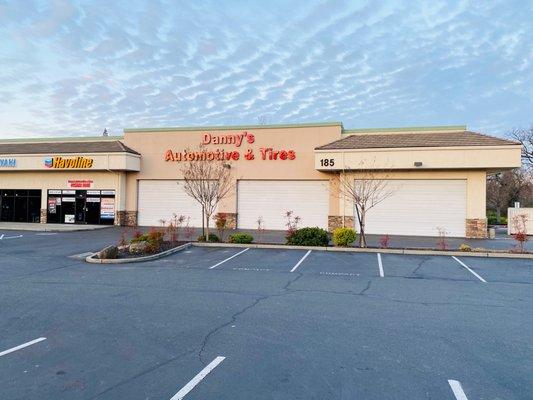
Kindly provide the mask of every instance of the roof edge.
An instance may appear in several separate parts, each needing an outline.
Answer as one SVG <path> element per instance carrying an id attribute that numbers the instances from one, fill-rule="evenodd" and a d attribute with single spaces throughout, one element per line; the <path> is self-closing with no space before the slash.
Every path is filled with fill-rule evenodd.
<path id="1" fill-rule="evenodd" d="M 222 130 L 258 129 L 268 129 L 291 128 L 321 127 L 330 126 L 339 126 L 343 128 L 342 122 L 332 121 L 333 122 L 311 123 L 287 124 L 252 125 L 217 126 L 174 127 L 146 128 L 125 128 L 123 133 L 137 133 L 160 132 L 183 131 L 199 131 Z"/>
<path id="2" fill-rule="evenodd" d="M 50 138 L 52 137 L 44 138 L 26 138 L 4 139 L 0 139 L 0 143 L 40 143 L 69 142 L 84 142 L 107 141 L 120 141 L 124 139 L 124 136 L 91 136 L 81 137 L 62 137 Z"/>
<path id="3" fill-rule="evenodd" d="M 435 132 L 458 131 L 467 131 L 467 125 L 441 125 L 439 126 L 422 126 L 400 127 L 378 128 L 366 128 L 348 129 L 344 129 L 342 133 L 344 134 L 357 133 L 387 133 L 396 132 L 400 133 L 411 132 Z"/>

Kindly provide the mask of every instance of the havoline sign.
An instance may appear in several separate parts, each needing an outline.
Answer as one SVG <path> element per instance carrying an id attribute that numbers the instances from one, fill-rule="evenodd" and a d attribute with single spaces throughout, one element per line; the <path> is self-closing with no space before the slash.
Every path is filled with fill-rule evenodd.
<path id="1" fill-rule="evenodd" d="M 79 156 L 74 158 L 51 157 L 44 159 L 44 165 L 46 168 L 61 169 L 87 169 L 92 168 L 93 164 L 93 159 Z"/>

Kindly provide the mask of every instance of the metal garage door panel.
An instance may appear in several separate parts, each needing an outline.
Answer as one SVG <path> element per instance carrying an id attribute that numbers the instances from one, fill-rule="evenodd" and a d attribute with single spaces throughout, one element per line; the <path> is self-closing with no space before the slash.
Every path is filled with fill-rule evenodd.
<path id="1" fill-rule="evenodd" d="M 392 195 L 367 213 L 366 234 L 381 234 L 427 236 L 438 236 L 438 227 L 446 229 L 447 236 L 464 237 L 466 226 L 466 180 L 390 180 L 386 190 L 393 190 Z"/>
<path id="2" fill-rule="evenodd" d="M 327 230 L 329 206 L 329 188 L 328 181 L 253 181 L 241 180 L 238 184 L 238 227 L 245 229 L 256 229 L 259 216 L 263 219 L 265 229 L 282 230 L 286 229 L 286 220 L 285 215 L 287 211 L 293 211 L 295 215 L 301 217 L 300 227 L 311 227 L 318 226 Z"/>
<path id="3" fill-rule="evenodd" d="M 201 208 L 199 204 L 192 198 L 185 193 L 183 189 L 183 181 L 175 180 L 139 180 L 138 212 L 138 224 L 141 226 L 160 226 L 160 219 L 170 220 L 173 213 L 190 217 L 190 226 L 198 227 L 202 225 Z"/>

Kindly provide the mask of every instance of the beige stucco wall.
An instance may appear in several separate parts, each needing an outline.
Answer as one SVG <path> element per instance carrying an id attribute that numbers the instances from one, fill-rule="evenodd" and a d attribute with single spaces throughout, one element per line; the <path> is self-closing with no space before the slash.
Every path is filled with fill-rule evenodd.
<path id="1" fill-rule="evenodd" d="M 460 171 L 393 171 L 372 173 L 372 177 L 376 179 L 457 179 L 467 180 L 467 219 L 485 218 L 486 211 L 485 207 L 486 203 L 486 172 L 478 170 Z M 354 216 L 354 207 L 352 202 L 348 200 L 343 196 L 339 194 L 339 185 L 332 185 L 333 193 L 330 194 L 336 199 L 340 216 Z M 347 172 L 345 174 L 350 178 L 354 180 L 363 176 L 359 173 Z"/>
<path id="2" fill-rule="evenodd" d="M 456 147 L 428 148 L 406 148 L 372 149 L 328 150 L 316 151 L 315 162 L 315 168 L 325 171 L 352 169 L 414 169 L 414 162 L 422 162 L 422 166 L 416 169 L 476 169 L 497 170 L 513 168 L 519 168 L 521 164 L 521 147 L 517 145 L 509 145 L 507 146 L 486 146 Z M 320 159 L 334 159 L 334 165 L 322 166 Z"/>
<path id="3" fill-rule="evenodd" d="M 204 134 L 208 133 L 212 135 L 237 135 L 246 132 L 254 136 L 254 143 L 250 144 L 245 139 L 240 146 L 224 144 L 209 144 L 204 147 L 209 151 L 220 149 L 227 151 L 237 151 L 241 154 L 239 160 L 231 162 L 234 179 L 314 180 L 312 179 L 326 180 L 330 179 L 330 175 L 314 170 L 314 148 L 333 141 L 339 139 L 341 135 L 341 125 L 330 126 L 275 128 L 263 128 L 219 130 L 210 129 L 139 132 L 130 132 L 126 130 L 123 142 L 129 147 L 141 153 L 141 171 L 137 173 L 129 173 L 127 179 L 127 193 L 126 210 L 131 211 L 137 210 L 137 180 L 142 179 L 181 179 L 180 162 L 172 161 L 165 161 L 165 154 L 166 150 L 181 151 L 186 149 L 197 150 L 202 141 Z M 260 160 L 260 148 L 272 148 L 276 150 L 294 151 L 296 156 L 294 160 Z M 220 204 L 219 209 L 228 212 L 236 212 L 236 190 Z M 252 149 L 255 159 L 251 160 L 244 159 L 244 155 L 248 149 Z M 337 206 L 336 202 L 331 201 L 331 212 L 335 212 Z"/>
<path id="4" fill-rule="evenodd" d="M 117 211 L 124 210 L 126 202 L 124 197 L 126 180 L 125 176 L 125 172 L 82 171 L 65 171 L 45 170 L 47 171 L 37 172 L 27 171 L 23 172 L 9 171 L 0 171 L 0 189 L 39 189 L 42 191 L 41 198 L 41 209 L 46 209 L 47 193 L 47 189 L 68 189 L 67 184 L 67 180 L 73 179 L 84 180 L 93 180 L 93 187 L 90 189 L 102 190 L 107 189 L 116 191 L 115 200 L 115 206 Z"/>
<path id="5" fill-rule="evenodd" d="M 0 158 L 12 158 L 16 159 L 16 167 L 10 168 L 3 168 L 0 172 L 13 171 L 21 171 L 30 170 L 47 172 L 53 170 L 44 166 L 44 159 L 51 157 L 61 157 L 64 159 L 73 159 L 80 157 L 93 160 L 92 167 L 83 169 L 69 168 L 68 170 L 92 171 L 105 170 L 140 171 L 140 156 L 135 154 L 125 153 L 106 153 L 54 154 L 46 155 L 42 154 L 0 154 Z"/>

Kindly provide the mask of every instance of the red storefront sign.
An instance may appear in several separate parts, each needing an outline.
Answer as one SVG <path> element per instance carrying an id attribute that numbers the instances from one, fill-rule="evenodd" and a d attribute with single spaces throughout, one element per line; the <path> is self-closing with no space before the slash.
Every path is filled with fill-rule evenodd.
<path id="1" fill-rule="evenodd" d="M 85 189 L 92 188 L 94 183 L 93 180 L 82 180 L 71 179 L 67 180 L 67 186 L 68 188 L 77 189 Z"/>
<path id="2" fill-rule="evenodd" d="M 245 131 L 237 134 L 224 134 L 218 135 L 207 133 L 203 134 L 199 150 L 191 150 L 175 151 L 171 149 L 166 150 L 164 154 L 164 160 L 177 162 L 186 161 L 237 161 L 241 159 L 248 161 L 254 160 L 275 161 L 295 160 L 296 156 L 296 152 L 291 149 L 278 149 L 271 147 L 261 147 L 256 151 L 252 148 L 240 149 L 241 146 L 254 144 L 255 140 L 254 135 Z M 237 149 L 211 149 L 207 147 L 210 145 L 231 145 Z"/>

